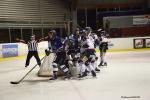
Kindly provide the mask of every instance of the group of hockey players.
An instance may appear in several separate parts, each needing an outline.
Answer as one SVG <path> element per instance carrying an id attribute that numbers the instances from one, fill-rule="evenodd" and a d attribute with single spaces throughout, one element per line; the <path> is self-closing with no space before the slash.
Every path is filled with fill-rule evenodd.
<path id="1" fill-rule="evenodd" d="M 98 46 L 100 51 L 101 51 L 100 55 L 101 61 L 99 65 L 99 66 L 103 66 L 108 64 L 107 63 L 105 60 L 105 54 L 108 48 L 108 41 L 106 35 L 106 33 L 100 29 L 99 29 L 97 34 L 92 32 L 92 29 L 89 27 L 87 27 L 81 31 L 77 28 L 74 33 L 67 37 L 62 41 L 61 42 L 61 38 L 56 35 L 56 31 L 54 30 L 53 30 L 49 32 L 47 37 L 46 37 L 43 39 L 48 41 L 49 49 L 45 51 L 48 56 L 50 52 L 55 53 L 55 58 L 52 65 L 53 67 L 53 77 L 50 79 L 53 80 L 57 79 L 58 69 L 62 70 L 63 71 L 66 78 L 70 78 L 71 77 L 73 72 L 69 70 L 72 69 L 69 67 L 74 67 L 79 70 L 78 77 L 78 78 L 82 78 L 87 76 L 90 72 L 93 77 L 96 77 L 96 72 L 99 72 L 100 70 L 98 67 L 97 62 L 98 58 L 96 54 L 96 47 Z M 98 34 L 100 35 L 97 35 Z"/>
<path id="2" fill-rule="evenodd" d="M 78 73 L 77 77 L 80 78 L 82 78 L 87 76 L 90 74 L 94 77 L 96 77 L 96 73 L 101 71 L 100 70 L 99 67 L 102 66 L 107 66 L 107 63 L 105 59 L 105 54 L 108 48 L 108 41 L 106 32 L 104 30 L 100 29 L 95 33 L 93 33 L 91 28 L 90 27 L 86 27 L 86 28 L 81 30 L 78 28 L 76 28 L 75 32 L 69 36 L 62 40 L 62 38 L 57 36 L 57 34 L 55 30 L 51 30 L 46 37 L 39 39 L 41 40 L 36 40 L 36 42 L 26 42 L 18 39 L 18 41 L 28 44 L 28 49 L 31 49 L 28 54 L 26 63 L 25 67 L 29 65 L 29 60 L 32 56 L 36 56 L 34 57 L 37 58 L 37 61 L 40 67 L 41 63 L 37 54 L 37 48 L 36 43 L 40 42 L 41 41 L 48 41 L 48 49 L 45 50 L 45 52 L 47 56 L 51 53 L 54 53 L 55 56 L 52 64 L 53 70 L 53 75 L 51 79 L 50 77 L 50 80 L 54 80 L 58 78 L 58 71 L 61 70 L 64 74 L 65 78 L 66 78 L 70 79 L 73 75 L 73 71 L 71 71 L 72 66 L 74 68 L 78 71 Z M 96 53 L 96 48 L 98 47 L 100 51 L 100 61 L 98 61 L 98 57 Z M 100 62 L 100 64 L 99 65 L 96 63 Z M 32 39 L 32 41 L 35 41 L 35 39 Z M 30 48 L 33 47 L 35 48 Z"/>

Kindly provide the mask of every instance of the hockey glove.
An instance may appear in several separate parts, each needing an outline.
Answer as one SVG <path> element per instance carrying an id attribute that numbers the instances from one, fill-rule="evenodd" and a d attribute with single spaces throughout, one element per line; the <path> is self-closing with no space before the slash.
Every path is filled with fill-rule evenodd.
<path id="1" fill-rule="evenodd" d="M 46 49 L 45 52 L 45 53 L 48 57 L 50 53 L 50 51 Z"/>

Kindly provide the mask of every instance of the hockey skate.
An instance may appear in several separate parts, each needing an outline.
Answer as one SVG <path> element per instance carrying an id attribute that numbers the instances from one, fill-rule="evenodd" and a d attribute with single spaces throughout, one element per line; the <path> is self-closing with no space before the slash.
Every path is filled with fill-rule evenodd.
<path id="1" fill-rule="evenodd" d="M 102 66 L 106 66 L 107 68 L 107 62 L 104 63 L 102 62 L 97 66 L 101 67 Z"/>
<path id="2" fill-rule="evenodd" d="M 27 66 L 29 65 L 25 65 L 25 68 L 29 67 Z"/>
<path id="3" fill-rule="evenodd" d="M 97 72 L 101 72 L 99 71 L 101 70 L 96 67 L 95 71 Z"/>
<path id="4" fill-rule="evenodd" d="M 104 65 L 102 63 L 101 61 L 99 65 L 98 64 L 99 67 Z"/>
<path id="5" fill-rule="evenodd" d="M 81 75 L 80 73 L 78 78 L 82 79 L 83 78 L 87 76 L 87 71 L 86 71 Z"/>
<path id="6" fill-rule="evenodd" d="M 54 75 L 48 80 L 56 80 L 57 78 L 57 76 L 55 72 Z"/>
<path id="7" fill-rule="evenodd" d="M 70 79 L 71 77 L 71 73 L 70 72 L 66 72 L 65 75 L 64 79 Z"/>
<path id="8" fill-rule="evenodd" d="M 105 62 L 103 66 L 107 66 L 107 62 Z"/>
<path id="9" fill-rule="evenodd" d="M 56 80 L 57 78 L 52 77 L 48 80 Z"/>
<path id="10" fill-rule="evenodd" d="M 96 75 L 95 71 L 91 71 L 93 77 L 96 77 Z"/>

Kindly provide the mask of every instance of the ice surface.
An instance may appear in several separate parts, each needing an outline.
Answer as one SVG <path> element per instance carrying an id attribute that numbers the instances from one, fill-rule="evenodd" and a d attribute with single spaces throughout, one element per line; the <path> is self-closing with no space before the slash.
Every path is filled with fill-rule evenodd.
<path id="1" fill-rule="evenodd" d="M 15 85 L 9 83 L 10 81 L 14 81 L 18 79 L 24 75 L 35 63 L 35 59 L 32 59 L 29 67 L 28 68 L 24 68 L 25 58 L 23 59 L 15 60 L 0 62 L 0 100 L 150 100 L 150 51 L 143 51 L 137 52 L 134 51 L 130 52 L 119 52 L 107 53 L 108 67 L 106 68 L 104 67 L 100 68 L 101 72 L 97 74 L 97 78 L 93 78 L 89 76 L 88 79 L 80 80 L 61 80 L 51 81 L 47 79 L 49 78 L 39 78 L 36 74 L 39 69 L 38 65 L 24 80 L 24 81 L 19 84 Z M 131 96 L 135 96 L 137 98 L 130 98 Z M 128 98 L 122 98 L 124 97 L 130 97 Z"/>

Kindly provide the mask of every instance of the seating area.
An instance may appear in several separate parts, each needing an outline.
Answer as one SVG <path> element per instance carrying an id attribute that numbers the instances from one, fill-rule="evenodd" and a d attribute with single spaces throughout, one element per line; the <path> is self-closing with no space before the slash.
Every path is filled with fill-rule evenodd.
<path id="1" fill-rule="evenodd" d="M 114 38 L 117 37 L 133 37 L 138 36 L 136 37 L 145 36 L 150 36 L 150 25 L 147 25 L 143 26 L 137 26 L 122 28 L 112 28 L 110 33 L 110 37 Z"/>

